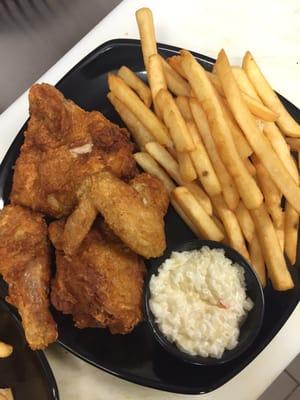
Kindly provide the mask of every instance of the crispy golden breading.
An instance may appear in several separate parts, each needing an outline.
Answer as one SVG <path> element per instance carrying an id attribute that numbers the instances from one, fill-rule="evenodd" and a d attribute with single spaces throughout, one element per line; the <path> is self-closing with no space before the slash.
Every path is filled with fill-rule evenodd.
<path id="1" fill-rule="evenodd" d="M 30 117 L 25 135 L 25 141 L 21 149 L 21 153 L 16 163 L 11 196 L 12 203 L 29 207 L 34 210 L 56 217 L 68 215 L 77 203 L 76 191 L 81 182 L 86 176 L 100 171 L 104 168 L 108 168 L 121 178 L 127 180 L 136 175 L 136 166 L 132 155 L 133 145 L 130 141 L 128 132 L 107 120 L 99 111 L 86 112 L 70 100 L 66 100 L 62 94 L 52 86 L 47 84 L 37 84 L 32 86 L 29 93 L 30 111 Z"/>
<path id="2" fill-rule="evenodd" d="M 80 328 L 91 327 L 108 327 L 112 333 L 128 333 L 142 320 L 142 297 L 145 269 L 142 259 L 130 250 L 115 238 L 100 230 L 99 224 L 95 224 L 77 251 L 73 256 L 65 256 L 62 250 L 62 235 L 65 221 L 61 220 L 52 223 L 49 228 L 50 239 L 56 248 L 56 258 L 57 272 L 52 284 L 51 299 L 54 306 L 65 314 L 72 314 L 76 326 Z"/>
<path id="3" fill-rule="evenodd" d="M 32 349 L 41 349 L 47 347 L 48 344 L 54 342 L 57 337 L 57 332 L 56 325 L 49 311 L 49 298 L 48 298 L 50 279 L 50 263 L 49 244 L 47 238 L 47 227 L 41 215 L 33 212 L 20 206 L 12 206 L 8 205 L 0 213 L 0 273 L 9 286 L 9 295 L 7 300 L 17 308 L 21 316 L 26 338 L 29 344 Z"/>

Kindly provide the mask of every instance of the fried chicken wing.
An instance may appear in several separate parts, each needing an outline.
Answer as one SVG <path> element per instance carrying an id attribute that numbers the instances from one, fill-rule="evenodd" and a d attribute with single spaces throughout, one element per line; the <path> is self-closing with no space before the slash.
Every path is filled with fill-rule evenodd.
<path id="1" fill-rule="evenodd" d="M 52 304 L 59 310 L 66 314 L 72 314 L 76 326 L 80 328 L 91 327 L 108 327 L 112 333 L 129 333 L 142 318 L 142 295 L 145 269 L 142 259 L 122 244 L 119 240 L 108 235 L 95 224 L 77 251 L 73 256 L 65 256 L 62 247 L 62 235 L 64 228 L 64 221 L 60 220 L 52 223 L 49 228 L 50 239 L 56 248 L 56 259 L 57 271 L 52 286 L 51 296 Z"/>
<path id="2" fill-rule="evenodd" d="M 135 176 L 137 172 L 135 162 L 132 155 L 133 145 L 130 141 L 128 132 L 107 120 L 101 113 L 96 111 L 86 112 L 70 100 L 66 100 L 62 94 L 52 86 L 47 84 L 37 84 L 32 86 L 29 94 L 30 110 L 30 117 L 25 135 L 25 141 L 21 149 L 21 153 L 16 163 L 11 198 L 12 204 L 19 204 L 58 218 L 70 214 L 77 202 L 76 190 L 84 178 L 89 175 L 107 168 L 114 172 L 118 177 L 127 180 Z"/>
<path id="3" fill-rule="evenodd" d="M 47 238 L 47 227 L 41 215 L 33 212 L 20 206 L 12 206 L 8 205 L 0 213 L 0 273 L 8 284 L 9 288 L 9 293 L 7 300 L 18 309 L 22 319 L 22 323 L 24 328 L 27 341 L 32 349 L 41 349 L 47 347 L 48 344 L 54 342 L 57 337 L 57 332 L 56 325 L 49 311 L 49 300 L 48 296 L 50 281 L 50 263 L 49 244 Z"/>

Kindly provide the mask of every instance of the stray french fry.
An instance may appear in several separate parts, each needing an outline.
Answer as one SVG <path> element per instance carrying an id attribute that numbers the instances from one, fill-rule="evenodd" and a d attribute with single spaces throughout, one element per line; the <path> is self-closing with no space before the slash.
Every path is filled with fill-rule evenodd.
<path id="1" fill-rule="evenodd" d="M 157 49 L 155 33 L 153 19 L 152 11 L 148 8 L 142 8 L 136 11 L 136 18 L 138 26 L 141 43 L 142 50 L 144 62 L 147 71 L 148 67 L 149 57 L 153 54 L 157 54 Z"/>
<path id="2" fill-rule="evenodd" d="M 172 142 L 169 136 L 166 128 L 153 112 L 145 105 L 135 93 L 126 84 L 122 79 L 115 75 L 108 73 L 108 82 L 109 88 L 122 103 L 137 117 L 154 137 L 158 142 L 169 147 L 172 147 Z"/>
<path id="3" fill-rule="evenodd" d="M 173 190 L 171 197 L 177 202 L 184 212 L 197 228 L 198 235 L 206 239 L 218 241 L 222 241 L 224 237 L 223 233 L 221 231 L 209 215 L 205 211 L 188 189 L 184 187 L 178 187 Z"/>
<path id="4" fill-rule="evenodd" d="M 162 65 L 161 58 L 158 54 L 154 54 L 149 57 L 148 66 L 147 77 L 148 75 L 148 80 L 151 90 L 155 113 L 162 119 L 162 112 L 159 108 L 156 101 L 156 96 L 158 92 L 162 89 L 167 89 L 166 78 L 165 80 L 164 70 Z"/>
<path id="5" fill-rule="evenodd" d="M 175 98 L 175 101 L 185 121 L 193 121 L 193 117 L 191 111 L 189 103 L 189 98 L 185 96 L 179 96 Z"/>
<path id="6" fill-rule="evenodd" d="M 153 136 L 151 134 L 140 121 L 112 92 L 109 92 L 107 96 L 109 100 L 121 118 L 131 134 L 133 138 L 140 150 L 144 149 L 145 144 L 154 140 Z"/>
<path id="7" fill-rule="evenodd" d="M 153 158 L 148 154 L 144 152 L 140 152 L 133 155 L 135 160 L 140 167 L 145 171 L 155 176 L 162 181 L 162 182 L 168 192 L 170 194 L 175 187 L 175 185 L 169 177 L 165 172 Z"/>
<path id="8" fill-rule="evenodd" d="M 5 358 L 9 357 L 12 353 L 13 351 L 13 347 L 10 345 L 0 341 L 0 358 Z"/>
<path id="9" fill-rule="evenodd" d="M 267 267 L 269 277 L 275 290 L 284 291 L 293 288 L 294 286 L 291 276 L 287 268 L 286 263 L 273 225 L 264 203 L 258 208 L 250 211 L 255 224 L 257 234 L 259 241 Z"/>
<path id="10" fill-rule="evenodd" d="M 143 101 L 147 107 L 151 107 L 152 99 L 151 92 L 148 86 L 131 70 L 127 67 L 126 66 L 122 66 L 119 70 L 118 72 L 118 76 L 122 78 L 130 88 L 134 90 Z"/>
<path id="11" fill-rule="evenodd" d="M 227 206 L 222 196 L 223 195 L 218 195 L 211 198 L 214 207 L 218 216 L 224 225 L 225 231 L 229 240 L 229 244 L 236 250 L 240 253 L 249 261 L 249 256 L 244 239 L 242 232 L 237 219 L 235 215 Z"/>
<path id="12" fill-rule="evenodd" d="M 187 152 L 177 152 L 177 160 L 178 160 L 180 176 L 184 182 L 190 182 L 194 181 L 197 177 L 197 174 L 194 167 L 193 163 L 191 159 L 191 153 Z"/>
<path id="13" fill-rule="evenodd" d="M 252 84 L 265 105 L 267 106 L 273 111 L 279 115 L 279 116 L 276 122 L 280 128 L 287 136 L 296 137 L 300 137 L 300 126 L 292 117 L 285 108 L 281 102 L 279 98 L 265 78 L 249 50 L 245 55 L 243 61 L 243 68 Z"/>
<path id="14" fill-rule="evenodd" d="M 161 58 L 167 83 L 168 88 L 171 92 L 177 96 L 189 96 L 191 88 L 187 81 L 180 76 L 167 62 L 162 56 Z"/>
<path id="15" fill-rule="evenodd" d="M 175 147 L 178 152 L 190 151 L 194 149 L 194 145 L 190 136 L 185 122 L 171 94 L 166 90 L 161 89 L 156 96 L 156 99 L 158 106 L 162 111 L 163 115 L 163 119 L 166 125 L 169 129 Z"/>
<path id="16" fill-rule="evenodd" d="M 249 249 L 251 265 L 252 265 L 257 275 L 262 286 L 263 287 L 265 287 L 266 283 L 266 275 L 265 264 L 263 255 L 261 247 L 259 242 L 257 236 L 254 236 L 252 240 L 249 244 Z"/>
<path id="17" fill-rule="evenodd" d="M 213 211 L 212 206 L 211 200 L 210 199 L 200 186 L 200 184 L 195 182 L 191 182 L 189 183 L 185 183 L 184 185 L 193 195 L 196 199 L 202 206 L 207 213 L 207 214 L 211 216 Z"/>
<path id="18" fill-rule="evenodd" d="M 186 79 L 186 76 L 181 65 L 181 56 L 179 55 L 173 55 L 175 56 L 168 57 L 166 60 L 171 67 L 180 75 L 185 79 Z"/>
<path id="19" fill-rule="evenodd" d="M 218 97 L 203 68 L 188 51 L 181 51 L 182 59 L 182 66 L 194 91 L 206 114 L 217 149 L 225 165 L 235 182 L 241 197 L 246 207 L 250 209 L 258 207 L 262 203 L 263 197 L 261 192 L 252 176 L 250 175 L 238 153 L 229 128 L 220 105 Z"/>
<path id="20" fill-rule="evenodd" d="M 240 202 L 238 206 L 235 211 L 236 216 L 242 231 L 248 243 L 251 243 L 253 239 L 255 232 L 255 227 L 251 215 L 249 211 L 241 201 Z"/>
<path id="21" fill-rule="evenodd" d="M 285 240 L 284 245 L 285 243 L 285 252 L 291 264 L 294 265 L 296 261 L 297 251 L 298 236 L 299 220 L 299 215 L 290 204 L 291 203 L 287 202 L 285 208 L 285 220 L 284 224 Z"/>
<path id="22" fill-rule="evenodd" d="M 204 112 L 201 107 L 200 103 L 196 99 L 190 98 L 190 104 L 191 110 L 200 135 L 201 137 L 215 172 L 221 185 L 222 190 L 225 202 L 228 206 L 232 210 L 236 208 L 239 202 L 239 194 L 237 190 L 234 182 L 223 163 L 217 151 L 210 129 L 208 123 L 207 118 Z"/>
<path id="23" fill-rule="evenodd" d="M 297 153 L 300 149 L 300 138 L 286 138 L 286 141 L 290 147 L 292 151 L 297 151 Z"/>
<path id="24" fill-rule="evenodd" d="M 186 123 L 191 137 L 193 141 L 195 146 L 195 150 L 191 151 L 190 154 L 193 163 L 197 172 L 200 181 L 206 192 L 211 196 L 221 193 L 222 189 L 220 183 L 212 165 L 206 150 L 204 146 L 201 138 L 198 133 L 195 123 L 190 121 Z"/>
<path id="25" fill-rule="evenodd" d="M 178 185 L 183 185 L 183 181 L 179 170 L 179 166 L 177 162 L 167 150 L 157 142 L 152 142 L 145 145 L 146 150 L 158 163 L 169 175 Z"/>
<path id="26" fill-rule="evenodd" d="M 271 176 L 272 179 L 276 185 L 296 210 L 300 213 L 300 189 L 294 181 L 271 146 L 269 141 L 259 130 L 254 119 L 243 100 L 233 75 L 226 55 L 224 51 L 220 51 L 216 66 L 216 70 L 223 87 L 229 105 L 237 121 L 242 129 L 252 148 Z M 244 200 L 245 205 L 249 208 L 245 202 Z"/>

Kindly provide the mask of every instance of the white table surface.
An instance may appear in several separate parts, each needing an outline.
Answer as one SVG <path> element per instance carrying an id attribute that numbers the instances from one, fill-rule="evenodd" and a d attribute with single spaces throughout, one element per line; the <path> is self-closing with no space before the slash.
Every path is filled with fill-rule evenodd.
<path id="1" fill-rule="evenodd" d="M 94 48 L 108 40 L 115 38 L 137 38 L 138 34 L 134 14 L 135 10 L 143 6 L 149 6 L 154 14 L 158 41 L 187 48 L 214 57 L 219 49 L 225 47 L 233 63 L 239 63 L 245 50 L 250 49 L 275 88 L 300 108 L 300 9 L 298 0 L 254 0 L 250 1 L 234 0 L 184 0 L 125 0 L 91 31 L 39 80 L 54 84 L 72 67 Z M 61 400 L 119 400 L 154 400 L 183 399 L 191 396 L 175 395 L 143 387 L 120 380 L 89 365 L 71 355 L 56 345 L 52 345 L 46 353 L 58 383 Z M 285 325 L 273 340 L 253 362 L 232 380 L 217 390 L 207 395 L 193 396 L 195 398 L 221 400 L 255 400 L 300 351 L 299 329 L 300 323 L 300 307 L 299 304 Z M 25 93 L 0 116 L 0 161 L 2 160 L 9 146 L 28 115 L 27 93 Z"/>

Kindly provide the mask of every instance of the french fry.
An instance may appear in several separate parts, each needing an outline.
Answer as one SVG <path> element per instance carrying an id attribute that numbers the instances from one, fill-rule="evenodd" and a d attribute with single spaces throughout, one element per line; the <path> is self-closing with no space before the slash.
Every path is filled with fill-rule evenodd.
<path id="1" fill-rule="evenodd" d="M 153 137 L 151 134 L 140 121 L 112 92 L 109 92 L 107 96 L 109 100 L 121 118 L 131 134 L 139 149 L 143 150 L 146 143 L 151 142 L 155 139 Z"/>
<path id="2" fill-rule="evenodd" d="M 77 250 L 84 239 L 90 230 L 97 216 L 97 211 L 95 207 L 87 194 L 82 195 L 79 201 L 78 205 L 72 213 L 67 219 L 64 229 L 63 234 L 63 249 L 66 255 L 72 255 Z"/>
<path id="3" fill-rule="evenodd" d="M 179 96 L 175 98 L 175 101 L 185 121 L 193 121 L 193 117 L 191 111 L 189 103 L 189 98 L 185 96 Z"/>
<path id="4" fill-rule="evenodd" d="M 177 213 L 186 224 L 192 231 L 197 237 L 201 237 L 197 228 L 191 220 L 184 212 L 177 201 L 173 198 L 171 198 L 170 201 L 171 204 Z"/>
<path id="5" fill-rule="evenodd" d="M 269 277 L 275 290 L 284 291 L 293 288 L 294 286 L 292 279 L 288 270 L 286 264 L 275 230 L 270 217 L 267 211 L 264 202 L 259 208 L 250 211 L 253 218 L 257 234 L 267 267 Z"/>
<path id="6" fill-rule="evenodd" d="M 163 68 L 160 56 L 158 54 L 154 54 L 149 57 L 147 75 L 149 84 L 151 91 L 154 107 L 155 112 L 159 118 L 162 118 L 162 112 L 159 108 L 156 101 L 156 96 L 158 92 L 162 89 L 167 89 L 167 86 Z"/>
<path id="7" fill-rule="evenodd" d="M 13 351 L 13 347 L 12 346 L 1 341 L 0 342 L 0 359 L 2 358 L 6 358 L 10 356 L 11 355 Z"/>
<path id="8" fill-rule="evenodd" d="M 146 150 L 151 156 L 168 174 L 178 185 L 183 185 L 183 180 L 180 174 L 179 167 L 178 163 L 166 149 L 157 142 L 152 142 L 145 145 Z"/>
<path id="9" fill-rule="evenodd" d="M 286 141 L 290 147 L 292 151 L 297 151 L 297 153 L 300 149 L 300 138 L 286 138 Z"/>
<path id="10" fill-rule="evenodd" d="M 118 71 L 118 76 L 123 79 L 128 86 L 135 91 L 145 104 L 147 107 L 151 107 L 152 99 L 151 92 L 148 86 L 131 70 L 127 67 L 126 66 L 122 66 Z"/>
<path id="11" fill-rule="evenodd" d="M 255 89 L 249 79 L 244 69 L 240 67 L 234 66 L 231 67 L 235 79 L 241 91 L 245 93 L 249 96 L 261 102 L 260 98 L 257 93 Z"/>
<path id="12" fill-rule="evenodd" d="M 211 130 L 218 152 L 230 174 L 233 178 L 242 199 L 247 208 L 251 209 L 259 206 L 263 199 L 262 194 L 255 181 L 244 165 L 238 153 L 229 128 L 224 116 L 217 96 L 215 90 L 207 77 L 205 71 L 189 52 L 182 50 L 182 66 L 194 91 L 198 99 L 202 105 L 207 116 Z"/>
<path id="13" fill-rule="evenodd" d="M 157 49 L 155 33 L 154 26 L 153 17 L 152 13 L 150 9 L 145 7 L 136 11 L 136 17 L 141 43 L 143 58 L 145 67 L 148 72 L 148 64 L 150 56 L 157 53 Z"/>
<path id="14" fill-rule="evenodd" d="M 148 154 L 144 152 L 138 152 L 133 155 L 135 160 L 140 167 L 145 171 L 155 176 L 162 181 L 168 193 L 171 193 L 175 187 L 175 185 L 169 177 L 165 172 L 153 158 Z"/>
<path id="15" fill-rule="evenodd" d="M 195 198 L 189 191 L 187 188 L 179 186 L 173 190 L 171 197 L 177 202 L 184 212 L 197 228 L 198 235 L 203 238 L 211 240 L 222 241 L 224 237 L 223 233 L 221 231 L 209 215 L 205 211 Z"/>
<path id="16" fill-rule="evenodd" d="M 222 188 L 224 199 L 229 208 L 233 210 L 236 208 L 239 202 L 239 194 L 237 190 L 234 182 L 223 163 L 218 153 L 210 130 L 206 116 L 204 112 L 201 107 L 200 103 L 196 99 L 190 98 L 190 104 L 191 110 L 200 135 L 207 151 L 209 157 Z"/>
<path id="17" fill-rule="evenodd" d="M 225 231 L 229 240 L 229 244 L 236 250 L 241 254 L 249 261 L 249 256 L 244 239 L 242 232 L 237 219 L 235 215 L 227 206 L 222 196 L 223 195 L 218 195 L 211 198 L 214 207 L 218 216 L 224 225 Z"/>
<path id="18" fill-rule="evenodd" d="M 0 388 L 0 400 L 14 400 L 14 398 L 11 388 Z"/>
<path id="19" fill-rule="evenodd" d="M 281 194 L 280 192 L 272 180 L 266 169 L 265 169 L 263 165 L 260 161 L 256 156 L 252 156 L 252 160 L 254 165 L 256 169 L 256 175 L 260 186 L 265 198 L 266 207 L 271 216 L 274 223 L 275 227 L 279 228 L 282 224 L 282 215 L 283 211 L 281 207 Z"/>
<path id="20" fill-rule="evenodd" d="M 282 252 L 284 252 L 285 244 L 285 233 L 284 220 L 284 216 L 285 212 L 283 212 L 282 215 L 282 223 L 277 227 L 274 226 L 276 233 Z"/>
<path id="21" fill-rule="evenodd" d="M 194 149 L 194 145 L 191 139 L 185 122 L 171 94 L 166 90 L 161 89 L 156 96 L 156 99 L 158 106 L 162 111 L 163 115 L 163 119 L 166 125 L 169 129 L 175 147 L 178 152 L 190 151 Z"/>
<path id="22" fill-rule="evenodd" d="M 300 189 L 294 181 L 280 160 L 267 139 L 259 130 L 254 119 L 243 100 L 233 75 L 226 55 L 224 51 L 220 51 L 216 66 L 216 70 L 223 87 L 229 105 L 237 121 L 242 129 L 252 148 L 263 164 L 271 176 L 272 179 L 276 185 L 296 210 L 300 213 Z M 247 205 L 244 200 L 245 205 L 249 208 Z"/>
<path id="23" fill-rule="evenodd" d="M 193 163 L 191 159 L 191 156 L 189 152 L 177 152 L 177 160 L 178 160 L 180 176 L 184 182 L 190 182 L 194 181 L 197 177 L 197 174 L 194 167 Z"/>
<path id="24" fill-rule="evenodd" d="M 248 158 L 247 158 L 243 160 L 244 164 L 251 176 L 255 176 L 256 174 L 256 170 L 252 163 L 251 162 Z"/>
<path id="25" fill-rule="evenodd" d="M 258 66 L 251 53 L 248 51 L 245 55 L 243 61 L 243 68 L 252 84 L 265 105 L 269 107 L 272 111 L 278 114 L 279 116 L 276 122 L 280 128 L 287 136 L 296 137 L 300 137 L 300 126 L 292 117 L 285 108 L 281 102 L 279 98 L 265 78 Z"/>
<path id="26" fill-rule="evenodd" d="M 191 151 L 190 154 L 193 163 L 197 172 L 200 181 L 206 192 L 211 196 L 221 193 L 222 189 L 220 183 L 212 165 L 206 150 L 198 133 L 195 123 L 190 121 L 186 123 L 191 137 L 193 141 L 195 146 L 195 150 Z"/>
<path id="27" fill-rule="evenodd" d="M 117 98 L 137 117 L 153 136 L 158 142 L 169 147 L 172 147 L 172 142 L 169 136 L 166 128 L 153 112 L 148 108 L 134 92 L 126 84 L 121 78 L 110 73 L 108 75 L 108 83 L 110 91 L 114 93 Z"/>
<path id="28" fill-rule="evenodd" d="M 251 215 L 249 211 L 241 201 L 240 201 L 238 206 L 235 211 L 235 214 L 242 231 L 248 243 L 251 243 L 255 234 L 255 227 Z"/>
<path id="29" fill-rule="evenodd" d="M 171 92 L 177 96 L 189 96 L 191 88 L 187 81 L 180 76 L 167 62 L 162 56 L 161 58 L 167 83 L 168 88 Z"/>
<path id="30" fill-rule="evenodd" d="M 171 67 L 183 78 L 186 79 L 186 76 L 181 65 L 181 56 L 179 55 L 173 55 L 175 56 L 168 57 L 166 60 Z"/>
<path id="31" fill-rule="evenodd" d="M 263 255 L 261 247 L 258 239 L 256 235 L 254 235 L 252 240 L 249 244 L 249 251 L 251 264 L 253 267 L 257 275 L 262 286 L 263 287 L 265 287 L 266 283 L 266 275 L 265 264 Z"/>
<path id="32" fill-rule="evenodd" d="M 299 215 L 290 204 L 291 203 L 287 202 L 285 208 L 285 220 L 284 224 L 285 242 L 284 241 L 285 247 L 285 252 L 291 264 L 294 265 L 296 261 L 297 251 L 298 236 L 299 220 Z"/>
<path id="33" fill-rule="evenodd" d="M 200 186 L 200 184 L 196 182 L 192 182 L 188 183 L 183 184 L 192 194 L 201 205 L 203 208 L 207 213 L 207 214 L 211 216 L 213 211 L 212 208 L 212 204 L 210 199 Z"/>

